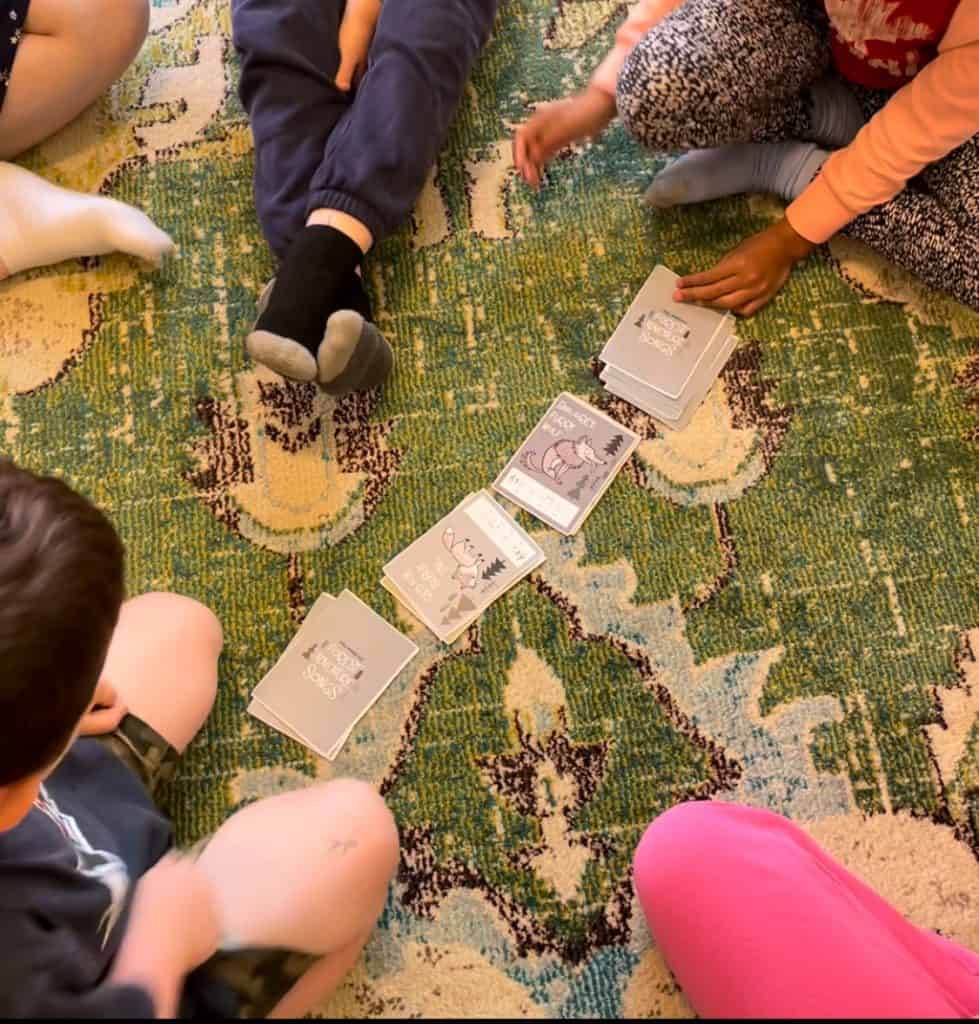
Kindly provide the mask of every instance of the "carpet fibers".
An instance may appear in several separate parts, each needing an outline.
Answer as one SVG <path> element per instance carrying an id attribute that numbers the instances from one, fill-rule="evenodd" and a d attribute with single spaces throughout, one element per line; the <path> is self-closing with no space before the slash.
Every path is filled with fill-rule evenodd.
<path id="1" fill-rule="evenodd" d="M 383 331 L 396 343 L 396 374 L 382 393 L 334 399 L 253 366 L 242 348 L 258 291 L 273 269 L 252 211 L 250 131 L 234 93 L 237 75 L 226 0 L 154 0 L 151 37 L 136 64 L 103 102 L 24 161 L 56 183 L 104 192 L 144 208 L 178 240 L 179 253 L 156 275 L 117 257 L 50 268 L 0 284 L 0 426 L 4 450 L 29 467 L 62 474 L 110 512 L 128 545 L 130 590 L 175 589 L 207 601 L 224 622 L 226 642 L 217 707 L 168 795 L 182 841 L 198 839 L 244 802 L 321 778 L 352 774 L 381 786 L 402 829 L 403 861 L 384 916 L 363 960 L 323 1013 L 342 1016 L 665 1016 L 691 1013 L 642 925 L 630 885 L 630 855 L 648 820 L 679 801 L 710 796 L 772 808 L 791 817 L 916 921 L 979 949 L 979 664 L 979 446 L 979 318 L 844 242 L 816 255 L 763 314 L 739 326 L 740 348 L 687 432 L 668 434 L 600 390 L 595 355 L 653 265 L 700 269 L 781 211 L 773 201 L 747 197 L 680 212 L 646 212 L 638 198 L 657 166 L 621 133 L 560 159 L 538 195 L 514 178 L 508 133 L 532 105 L 580 83 L 608 45 L 624 6 L 614 0 L 506 0 L 449 142 L 409 227 L 369 258 L 367 275 Z M 564 539 L 523 517 L 549 558 L 450 649 L 442 647 L 379 587 L 380 566 L 468 492 L 487 484 L 559 390 L 589 399 L 643 433 L 641 448 L 576 538 Z M 415 637 L 421 651 L 329 766 L 244 715 L 248 696 L 320 591 L 353 590 Z"/>

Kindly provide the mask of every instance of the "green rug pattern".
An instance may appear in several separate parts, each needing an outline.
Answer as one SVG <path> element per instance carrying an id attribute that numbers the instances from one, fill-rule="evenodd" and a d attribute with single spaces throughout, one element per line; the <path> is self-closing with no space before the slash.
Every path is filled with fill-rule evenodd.
<path id="1" fill-rule="evenodd" d="M 385 914 L 361 964 L 323 1013 L 345 1016 L 657 1016 L 690 1013 L 643 926 L 628 877 L 631 852 L 649 819 L 677 802 L 708 796 L 768 807 L 791 816 L 915 920 L 979 949 L 979 665 L 979 318 L 843 241 L 812 259 L 768 310 L 740 327 L 741 346 L 689 430 L 670 435 L 600 389 L 595 355 L 654 264 L 700 269 L 780 212 L 772 201 L 743 198 L 676 213 L 644 211 L 638 196 L 657 166 L 620 132 L 559 160 L 539 195 L 522 188 L 512 172 L 508 138 L 530 107 L 580 83 L 608 46 L 625 5 L 609 0 L 504 0 L 494 37 L 474 77 L 448 145 L 408 227 L 369 259 L 368 281 L 399 362 L 384 393 L 335 399 L 279 379 L 248 362 L 241 342 L 271 265 L 251 207 L 251 139 L 238 101 L 227 4 L 218 0 L 154 0 L 152 34 L 136 65 L 106 100 L 24 162 L 62 185 L 102 191 L 144 208 L 178 240 L 179 254 L 156 276 L 118 257 L 59 266 L 0 284 L 0 425 L 5 451 L 33 469 L 61 473 L 110 512 L 128 545 L 130 592 L 170 588 L 205 600 L 223 620 L 226 642 L 217 707 L 169 794 L 182 840 L 195 840 L 248 800 L 338 774 L 366 778 L 382 788 L 401 826 L 404 859 Z M 563 539 L 523 516 L 549 559 L 450 649 L 442 647 L 379 587 L 380 566 L 467 493 L 486 485 L 559 390 L 581 395 L 643 433 L 638 453 L 576 538 Z M 245 716 L 247 698 L 320 591 L 353 590 L 415 638 L 421 651 L 329 766 Z"/>

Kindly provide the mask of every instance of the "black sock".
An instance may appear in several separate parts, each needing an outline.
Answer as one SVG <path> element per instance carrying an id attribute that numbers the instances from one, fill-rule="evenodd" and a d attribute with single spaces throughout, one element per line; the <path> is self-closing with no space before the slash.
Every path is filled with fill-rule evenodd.
<path id="1" fill-rule="evenodd" d="M 266 331 L 296 341 L 307 349 L 314 358 L 324 335 L 327 318 L 345 304 L 339 300 L 343 294 L 356 294 L 349 280 L 363 256 L 359 246 L 343 233 L 332 227 L 312 224 L 303 228 L 291 245 L 282 263 L 266 307 L 255 324 L 255 330 Z"/>
<path id="2" fill-rule="evenodd" d="M 347 278 L 338 298 L 337 308 L 351 309 L 359 313 L 365 320 L 373 322 L 373 316 L 371 304 L 360 275 L 353 271 Z"/>

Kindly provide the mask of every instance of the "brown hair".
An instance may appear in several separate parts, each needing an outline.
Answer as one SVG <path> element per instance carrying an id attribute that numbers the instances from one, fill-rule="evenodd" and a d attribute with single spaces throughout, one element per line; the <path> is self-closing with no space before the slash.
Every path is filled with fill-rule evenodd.
<path id="1" fill-rule="evenodd" d="M 51 765 L 64 749 L 93 696 L 123 600 L 123 546 L 112 524 L 91 502 L 55 478 L 39 476 L 0 459 L 0 786 L 16 782 Z"/>

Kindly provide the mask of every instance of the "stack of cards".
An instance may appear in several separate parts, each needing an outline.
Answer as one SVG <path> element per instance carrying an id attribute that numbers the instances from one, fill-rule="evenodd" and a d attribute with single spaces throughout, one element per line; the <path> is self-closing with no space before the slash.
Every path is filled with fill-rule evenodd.
<path id="1" fill-rule="evenodd" d="M 255 689 L 248 711 L 257 719 L 311 748 L 322 757 L 333 760 L 339 753 L 355 725 L 417 652 L 417 646 L 347 590 L 337 598 L 324 594 L 319 597 L 283 654 Z"/>
<path id="2" fill-rule="evenodd" d="M 668 427 L 681 430 L 687 425 L 734 350 L 738 340 L 732 332 L 733 317 L 729 314 L 671 300 L 679 277 L 661 265 L 653 271 L 601 353 L 606 366 L 601 375 L 608 391 L 638 407 Z"/>
<path id="3" fill-rule="evenodd" d="M 449 514 L 383 567 L 382 585 L 413 612 L 443 643 L 452 643 L 498 598 L 545 560 L 543 551 L 485 490 L 467 497 Z"/>
<path id="4" fill-rule="evenodd" d="M 639 442 L 639 436 L 574 396 L 563 392 L 554 402 L 509 462 L 494 484 L 494 489 L 561 533 L 571 535 L 578 530 Z"/>

